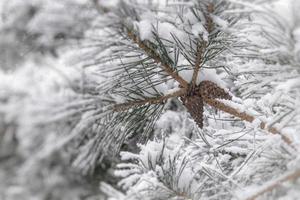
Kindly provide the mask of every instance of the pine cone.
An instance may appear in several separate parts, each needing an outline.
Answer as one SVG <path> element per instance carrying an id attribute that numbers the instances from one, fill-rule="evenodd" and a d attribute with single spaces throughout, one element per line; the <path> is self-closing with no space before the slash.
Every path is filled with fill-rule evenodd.
<path id="1" fill-rule="evenodd" d="M 183 103 L 183 104 L 187 109 L 188 113 L 189 112 L 196 123 L 202 130 L 203 126 L 203 100 L 201 96 L 193 95 L 195 96 L 190 96 L 182 97 L 181 99 Z"/>
<path id="2" fill-rule="evenodd" d="M 204 107 L 203 98 L 215 99 L 216 98 L 231 100 L 232 97 L 223 89 L 221 88 L 216 84 L 210 81 L 202 81 L 199 86 L 198 86 L 194 89 L 195 90 L 190 92 L 188 96 L 182 97 L 181 98 L 182 101 L 188 112 L 189 112 L 196 123 L 202 130 L 203 127 L 203 115 Z"/>
<path id="3" fill-rule="evenodd" d="M 231 95 L 229 94 L 223 89 L 216 84 L 210 81 L 202 81 L 199 86 L 198 89 L 197 93 L 203 98 L 204 98 L 217 99 L 215 98 L 230 100 L 232 99 Z"/>

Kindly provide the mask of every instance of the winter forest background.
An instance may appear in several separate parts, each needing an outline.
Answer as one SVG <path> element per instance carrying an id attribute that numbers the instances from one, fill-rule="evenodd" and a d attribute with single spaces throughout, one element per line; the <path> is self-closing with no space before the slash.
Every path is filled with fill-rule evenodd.
<path id="1" fill-rule="evenodd" d="M 261 199 L 300 200 L 300 0 L 0 0 L 0 200 L 153 200 L 216 200 L 239 199 L 248 200 Z"/>

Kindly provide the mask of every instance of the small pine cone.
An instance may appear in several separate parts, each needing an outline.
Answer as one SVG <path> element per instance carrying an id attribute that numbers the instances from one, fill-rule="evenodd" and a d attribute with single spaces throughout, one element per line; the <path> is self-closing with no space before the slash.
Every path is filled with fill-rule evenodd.
<path id="1" fill-rule="evenodd" d="M 188 112 L 189 112 L 196 123 L 202 130 L 203 126 L 203 102 L 202 97 L 194 95 L 196 96 L 192 96 L 182 97 L 181 99 Z"/>
<path id="2" fill-rule="evenodd" d="M 216 84 L 210 81 L 202 81 L 199 86 L 198 88 L 200 95 L 204 98 L 210 98 L 214 99 L 216 98 L 230 100 L 232 99 L 231 95 L 229 94 L 223 89 Z"/>

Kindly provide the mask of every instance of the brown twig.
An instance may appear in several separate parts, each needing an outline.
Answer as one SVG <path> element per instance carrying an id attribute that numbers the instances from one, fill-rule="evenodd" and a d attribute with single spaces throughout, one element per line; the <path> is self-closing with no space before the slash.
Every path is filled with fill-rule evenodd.
<path id="1" fill-rule="evenodd" d="M 164 71 L 175 80 L 180 83 L 180 86 L 186 88 L 188 87 L 188 83 L 182 77 L 177 74 L 173 68 L 166 63 L 162 61 L 162 60 L 158 54 L 148 46 L 145 42 L 140 40 L 138 36 L 135 35 L 132 31 L 128 30 L 127 33 L 128 37 L 135 43 L 150 57 L 157 63 L 160 64 Z"/>
<path id="2" fill-rule="evenodd" d="M 278 187 L 283 183 L 289 181 L 293 181 L 299 178 L 300 176 L 300 169 L 299 169 L 295 171 L 285 175 L 280 178 L 273 183 L 268 185 L 264 187 L 255 194 L 245 199 L 248 200 L 254 200 L 259 197 L 263 195 L 268 192 L 270 192 L 276 188 L 277 187 Z"/>
<path id="3" fill-rule="evenodd" d="M 192 77 L 191 86 L 193 89 L 196 85 L 196 81 L 197 81 L 199 71 L 201 67 L 201 63 L 203 62 L 203 55 L 207 46 L 207 42 L 205 41 L 198 41 L 197 48 L 195 66 L 194 64 L 194 69 Z M 208 32 L 209 33 L 211 33 L 213 31 L 214 25 L 212 18 L 208 15 L 211 13 L 214 11 L 214 7 L 213 4 L 209 4 L 207 7 L 208 14 L 207 13 L 205 17 L 206 19 L 206 28 Z"/>
<path id="4" fill-rule="evenodd" d="M 183 95 L 186 93 L 186 89 L 183 88 L 179 90 L 170 94 L 163 96 L 151 98 L 149 98 L 142 100 L 135 101 L 119 104 L 117 104 L 112 108 L 116 111 L 123 111 L 129 109 L 133 107 L 141 106 L 147 104 L 158 104 L 163 102 L 170 98 L 178 97 Z"/>
<path id="5" fill-rule="evenodd" d="M 223 111 L 241 119 L 245 121 L 252 123 L 255 119 L 256 118 L 244 112 L 241 112 L 217 100 L 209 98 L 203 98 L 204 102 L 213 107 Z M 280 131 L 273 127 L 267 127 L 266 123 L 265 122 L 261 122 L 260 124 L 260 128 L 262 129 L 266 129 L 269 132 L 273 134 L 279 134 L 286 143 L 290 145 L 292 142 L 292 140 L 286 136 L 282 134 L 281 133 Z"/>
<path id="6" fill-rule="evenodd" d="M 212 3 L 210 3 L 207 7 L 208 14 L 205 16 L 206 20 L 206 27 L 208 32 L 211 33 L 213 31 L 214 27 L 213 19 L 211 18 L 210 14 L 214 12 L 215 8 L 214 9 L 214 4 Z"/>
<path id="7" fill-rule="evenodd" d="M 192 88 L 196 86 L 196 82 L 198 77 L 199 69 L 200 71 L 202 60 L 203 62 L 203 57 L 204 49 L 205 49 L 207 44 L 206 43 L 205 41 L 201 42 L 198 42 L 197 49 L 196 61 L 195 64 L 193 73 L 192 78 L 191 84 Z"/>

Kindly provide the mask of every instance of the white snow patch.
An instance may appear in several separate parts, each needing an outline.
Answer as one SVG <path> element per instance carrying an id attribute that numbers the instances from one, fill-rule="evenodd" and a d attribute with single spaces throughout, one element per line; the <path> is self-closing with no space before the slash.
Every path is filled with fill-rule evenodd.
<path id="1" fill-rule="evenodd" d="M 151 39 L 153 34 L 152 33 L 152 22 L 149 20 L 141 20 L 141 21 L 137 23 L 138 28 L 140 36 L 140 39 L 143 40 L 149 40 Z"/>
<path id="2" fill-rule="evenodd" d="M 179 76 L 180 76 L 185 80 L 188 82 L 191 82 L 193 73 L 193 70 L 183 70 L 178 72 Z"/>
<path id="3" fill-rule="evenodd" d="M 203 40 L 207 42 L 208 42 L 208 38 L 209 34 L 208 32 L 202 24 L 202 23 L 199 22 L 199 23 L 194 24 L 192 27 L 192 32 L 194 36 L 199 37 L 197 36 L 202 35 Z"/>
<path id="4" fill-rule="evenodd" d="M 228 22 L 224 20 L 218 16 L 214 15 L 211 15 L 212 18 L 215 24 L 216 24 L 223 30 L 227 30 L 228 28 Z"/>
<path id="5" fill-rule="evenodd" d="M 164 94 L 166 94 L 168 92 L 168 88 L 167 84 L 163 83 L 162 84 L 156 85 L 155 88 L 156 90 Z"/>
<path id="6" fill-rule="evenodd" d="M 226 86 L 228 85 L 222 80 L 218 74 L 217 74 L 215 69 L 210 69 L 204 68 L 199 72 L 198 77 L 197 84 L 198 84 L 202 81 L 207 80 L 215 83 L 219 86 L 226 90 L 227 90 Z"/>
<path id="7" fill-rule="evenodd" d="M 173 34 L 177 36 L 177 37 L 181 39 L 181 37 L 179 37 L 179 30 L 172 24 L 165 22 L 161 22 L 160 24 L 159 22 L 158 29 L 158 33 L 161 38 L 167 39 L 171 40 L 172 39 L 172 35 L 170 34 Z"/>
<path id="8" fill-rule="evenodd" d="M 276 89 L 278 90 L 289 91 L 294 87 L 300 87 L 300 78 L 295 78 L 293 79 L 287 80 L 286 82 L 279 85 L 278 85 Z"/>
<path id="9" fill-rule="evenodd" d="M 260 127 L 260 126 L 262 122 L 261 121 L 259 118 L 255 118 L 253 122 L 251 123 L 255 131 L 256 130 Z"/>

